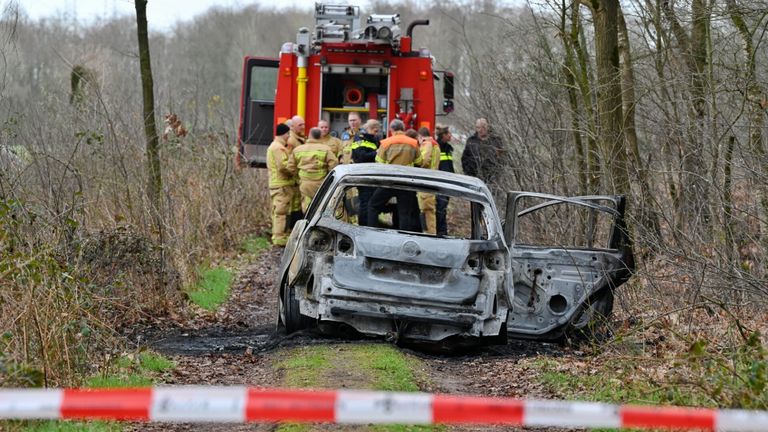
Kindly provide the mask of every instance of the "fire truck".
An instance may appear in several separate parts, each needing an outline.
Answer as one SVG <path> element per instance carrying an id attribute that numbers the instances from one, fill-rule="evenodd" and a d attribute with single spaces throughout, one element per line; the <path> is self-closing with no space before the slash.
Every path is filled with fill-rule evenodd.
<path id="1" fill-rule="evenodd" d="M 416 20 L 408 24 L 405 35 L 401 35 L 399 14 L 372 14 L 362 23 L 358 6 L 316 4 L 314 32 L 307 28 L 299 29 L 296 41 L 283 43 L 278 59 L 246 56 L 244 60 L 240 115 L 238 164 L 258 167 L 266 167 L 266 151 L 273 138 L 275 125 L 286 121 L 295 115 L 303 116 L 307 128 L 315 126 L 320 120 L 328 121 L 335 136 L 342 137 L 349 112 L 358 112 L 364 122 L 370 118 L 378 118 L 385 127 L 395 118 L 403 120 L 408 128 L 428 127 L 433 132 L 436 115 L 444 115 L 453 111 L 454 75 L 448 71 L 438 71 L 433 68 L 434 59 L 427 48 L 413 48 L 413 31 L 416 26 L 429 25 L 429 20 Z M 437 114 L 436 84 L 442 80 L 442 112 Z"/>

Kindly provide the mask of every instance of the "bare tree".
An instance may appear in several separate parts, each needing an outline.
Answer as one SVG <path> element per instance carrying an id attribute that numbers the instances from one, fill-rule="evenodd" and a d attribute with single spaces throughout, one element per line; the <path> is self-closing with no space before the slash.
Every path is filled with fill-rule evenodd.
<path id="1" fill-rule="evenodd" d="M 626 151 L 623 126 L 621 76 L 619 65 L 618 20 L 619 0 L 592 0 L 589 4 L 594 18 L 595 32 L 595 57 L 597 68 L 597 103 L 600 122 L 599 136 L 606 171 L 610 173 L 611 189 L 616 192 L 626 194 L 630 192 Z"/>
<path id="2" fill-rule="evenodd" d="M 767 15 L 764 3 L 762 9 L 758 14 L 754 27 L 750 29 L 744 13 L 743 8 L 736 4 L 736 0 L 726 0 L 726 6 L 730 19 L 737 31 L 741 40 L 743 56 L 742 72 L 744 76 L 744 100 L 747 106 L 748 116 L 749 143 L 750 149 L 756 160 L 756 165 L 753 170 L 757 175 L 754 183 L 757 187 L 758 195 L 763 214 L 761 218 L 761 236 L 765 244 L 768 234 L 768 185 L 766 181 L 768 177 L 768 161 L 764 144 L 763 131 L 765 124 L 766 108 L 768 108 L 768 99 L 764 88 L 758 80 L 756 70 L 758 52 L 753 41 L 756 31 L 760 29 L 760 25 Z"/>
<path id="3" fill-rule="evenodd" d="M 154 97 L 153 82 L 148 37 L 146 9 L 147 0 L 135 0 L 137 24 L 138 41 L 143 100 L 143 114 L 148 170 L 148 192 L 154 223 L 162 244 L 164 240 L 164 236 L 162 216 L 162 177 L 158 135 L 155 120 Z"/>

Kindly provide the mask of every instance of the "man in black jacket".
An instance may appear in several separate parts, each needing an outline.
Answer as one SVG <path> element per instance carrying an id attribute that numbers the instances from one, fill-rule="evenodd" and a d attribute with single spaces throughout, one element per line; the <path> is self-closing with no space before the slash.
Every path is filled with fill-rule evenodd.
<path id="1" fill-rule="evenodd" d="M 498 205 L 502 206 L 505 198 L 500 180 L 505 177 L 505 172 L 509 164 L 507 152 L 500 138 L 492 133 L 486 119 L 480 117 L 475 124 L 476 133 L 468 138 L 461 161 L 464 174 L 477 177 L 485 182 L 491 191 Z"/>
<path id="2" fill-rule="evenodd" d="M 476 133 L 471 136 L 467 139 L 466 144 L 462 158 L 462 166 L 463 170 L 466 175 L 475 176 L 488 183 L 490 179 L 499 175 L 499 171 L 502 167 L 504 158 L 502 157 L 505 152 L 501 139 L 497 136 L 491 134 L 487 120 L 483 118 L 477 119 L 475 127 Z"/>

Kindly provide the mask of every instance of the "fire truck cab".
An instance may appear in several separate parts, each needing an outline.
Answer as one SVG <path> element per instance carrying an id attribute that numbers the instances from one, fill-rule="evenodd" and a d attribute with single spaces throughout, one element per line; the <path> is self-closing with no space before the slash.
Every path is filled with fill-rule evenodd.
<path id="1" fill-rule="evenodd" d="M 266 167 L 266 150 L 273 138 L 275 125 L 286 121 L 295 115 L 303 117 L 308 128 L 316 125 L 321 120 L 329 121 L 333 135 L 343 138 L 349 112 L 358 112 L 363 122 L 370 118 L 380 119 L 385 133 L 389 122 L 396 118 L 403 120 L 409 128 L 427 127 L 433 132 L 436 116 L 453 112 L 453 74 L 447 71 L 434 71 L 431 52 L 425 48 L 414 50 L 412 46 L 412 32 L 417 25 L 429 25 L 429 20 L 418 20 L 409 24 L 405 36 L 401 35 L 399 14 L 371 14 L 362 26 L 358 6 L 332 5 L 317 3 L 315 7 L 315 32 L 304 27 L 299 30 L 296 41 L 283 43 L 278 59 L 246 56 L 244 61 L 240 116 L 238 164 L 259 167 Z M 441 114 L 437 114 L 435 80 L 443 80 Z"/>

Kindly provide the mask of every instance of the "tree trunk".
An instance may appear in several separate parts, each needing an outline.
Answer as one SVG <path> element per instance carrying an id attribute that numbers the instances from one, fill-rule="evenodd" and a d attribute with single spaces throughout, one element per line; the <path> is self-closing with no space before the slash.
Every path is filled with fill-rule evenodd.
<path id="1" fill-rule="evenodd" d="M 607 171 L 610 175 L 611 183 L 610 187 L 612 192 L 623 194 L 628 194 L 630 190 L 627 166 L 627 158 L 623 128 L 622 102 L 617 23 L 619 4 L 618 0 L 592 0 L 591 4 L 595 28 L 595 54 L 597 69 L 597 86 L 598 92 L 597 102 L 600 126 L 598 135 L 602 152 L 602 158 Z"/>
<path id="2" fill-rule="evenodd" d="M 581 94 L 583 107 L 587 124 L 587 147 L 585 152 L 587 173 L 587 194 L 600 194 L 601 175 L 600 170 L 600 153 L 597 140 L 598 131 L 590 81 L 589 57 L 586 46 L 583 40 L 583 29 L 581 25 L 580 7 L 581 1 L 575 0 L 572 5 L 571 16 L 571 31 L 568 39 L 571 48 L 575 54 L 578 61 L 578 69 L 575 69 L 574 76 Z"/>
<path id="3" fill-rule="evenodd" d="M 565 81 L 571 113 L 571 133 L 573 137 L 576 154 L 576 168 L 579 183 L 578 192 L 581 195 L 587 195 L 590 191 L 588 174 L 587 155 L 583 143 L 575 72 L 577 67 L 573 52 L 573 48 L 566 30 L 567 14 L 566 0 L 562 0 L 561 5 L 561 17 L 560 32 L 564 47 L 565 53 L 565 58 L 562 70 Z M 575 9 L 579 6 L 575 2 L 570 6 Z"/>
<path id="4" fill-rule="evenodd" d="M 655 201 L 655 197 L 650 186 L 648 172 L 644 164 L 640 153 L 635 122 L 635 81 L 628 32 L 623 12 L 619 6 L 618 12 L 618 43 L 621 69 L 622 105 L 624 117 L 623 122 L 623 128 L 629 153 L 631 157 L 631 171 L 637 179 L 640 189 L 640 199 L 637 208 L 639 212 L 639 222 L 645 231 L 653 236 L 656 242 L 661 241 L 660 218 L 652 206 Z"/>
<path id="5" fill-rule="evenodd" d="M 711 216 L 709 210 L 709 188 L 707 181 L 704 156 L 705 152 L 705 134 L 708 111 L 706 103 L 707 83 L 706 75 L 709 58 L 707 50 L 707 41 L 709 30 L 709 11 L 704 0 L 693 0 L 691 8 L 692 20 L 690 36 L 682 26 L 669 2 L 663 1 L 663 9 L 680 49 L 688 71 L 688 81 L 691 100 L 689 114 L 692 121 L 682 154 L 682 178 L 677 215 L 678 227 L 692 233 L 699 232 L 703 234 L 709 232 Z"/>
<path id="6" fill-rule="evenodd" d="M 768 243 L 768 224 L 765 220 L 768 216 L 768 192 L 766 183 L 768 179 L 768 169 L 762 132 L 765 126 L 765 114 L 766 102 L 764 90 L 756 78 L 756 54 L 753 42 L 753 33 L 749 29 L 741 11 L 733 0 L 726 0 L 728 13 L 742 40 L 742 48 L 744 55 L 743 71 L 745 75 L 745 101 L 748 108 L 749 132 L 750 149 L 757 164 L 752 171 L 758 175 L 754 182 L 757 187 L 757 193 L 762 211 L 761 219 L 761 237 L 764 243 Z"/>
<path id="7" fill-rule="evenodd" d="M 148 29 L 146 13 L 147 0 L 135 0 L 140 67 L 140 73 L 142 85 L 144 126 L 148 169 L 148 196 L 150 203 L 153 221 L 161 242 L 165 241 L 162 219 L 162 183 L 161 166 L 159 150 L 159 142 L 155 120 L 153 84 L 148 36 Z"/>

